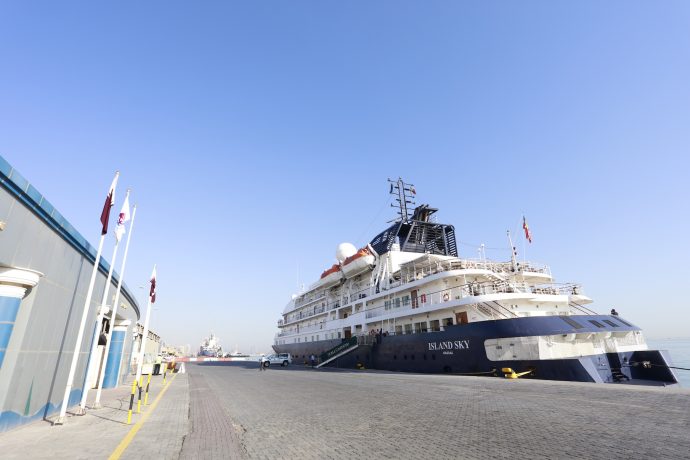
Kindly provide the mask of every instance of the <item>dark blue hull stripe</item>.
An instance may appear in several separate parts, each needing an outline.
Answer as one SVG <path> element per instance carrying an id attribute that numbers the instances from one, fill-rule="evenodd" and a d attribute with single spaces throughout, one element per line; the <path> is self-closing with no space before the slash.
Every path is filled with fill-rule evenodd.
<path id="1" fill-rule="evenodd" d="M 361 346 L 350 353 L 328 363 L 326 367 L 355 368 L 359 367 L 384 370 L 429 373 L 448 373 L 474 375 L 503 375 L 501 368 L 509 367 L 518 372 L 533 370 L 531 378 L 585 382 L 626 383 L 634 380 L 651 384 L 677 384 L 677 378 L 668 366 L 669 360 L 662 351 L 641 351 L 614 353 L 564 359 L 491 361 L 487 358 L 484 343 L 487 339 L 597 332 L 619 332 L 640 330 L 628 322 L 624 324 L 615 317 L 598 315 L 594 316 L 569 316 L 570 321 L 575 321 L 575 327 L 559 317 L 540 317 L 478 322 L 469 324 L 446 327 L 444 331 L 398 335 L 380 336 L 374 345 Z M 292 353 L 295 363 L 306 362 L 312 353 L 317 356 L 339 344 L 341 339 L 274 345 L 276 352 Z M 604 320 L 612 322 L 616 327 L 606 324 Z M 606 327 L 595 326 L 593 320 Z"/>

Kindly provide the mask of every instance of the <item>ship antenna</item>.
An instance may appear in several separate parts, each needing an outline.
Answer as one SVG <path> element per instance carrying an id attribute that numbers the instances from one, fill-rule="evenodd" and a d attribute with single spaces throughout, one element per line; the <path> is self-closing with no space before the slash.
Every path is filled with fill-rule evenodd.
<path id="1" fill-rule="evenodd" d="M 410 221 L 411 216 L 407 205 L 416 205 L 412 196 L 416 195 L 416 191 L 413 184 L 405 183 L 400 177 L 396 180 L 387 179 L 390 185 L 390 194 L 396 197 L 395 200 L 398 204 L 391 204 L 391 207 L 399 207 L 398 212 L 399 218 L 393 221 L 406 223 Z"/>
<path id="2" fill-rule="evenodd" d="M 507 230 L 507 237 L 509 242 L 509 246 L 511 251 L 511 261 L 512 271 L 515 272 L 518 270 L 519 263 L 517 261 L 517 253 L 516 248 L 513 244 L 510 232 L 511 231 Z"/>

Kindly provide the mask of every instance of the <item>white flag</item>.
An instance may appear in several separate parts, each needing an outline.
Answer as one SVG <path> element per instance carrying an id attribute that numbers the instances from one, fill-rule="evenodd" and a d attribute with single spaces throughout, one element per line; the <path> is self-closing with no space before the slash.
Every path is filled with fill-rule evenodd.
<path id="1" fill-rule="evenodd" d="M 117 241 L 119 242 L 125 233 L 125 222 L 129 221 L 130 219 L 129 191 L 128 191 L 119 214 L 118 222 L 115 231 L 115 236 Z"/>

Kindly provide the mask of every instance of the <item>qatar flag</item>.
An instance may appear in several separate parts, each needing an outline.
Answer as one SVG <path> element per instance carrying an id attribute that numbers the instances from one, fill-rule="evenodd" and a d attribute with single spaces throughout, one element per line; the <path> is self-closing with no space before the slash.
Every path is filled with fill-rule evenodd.
<path id="1" fill-rule="evenodd" d="M 156 297 L 156 267 L 154 266 L 150 281 L 151 285 L 150 290 L 150 297 L 151 303 L 155 303 Z"/>
<path id="2" fill-rule="evenodd" d="M 525 217 L 523 215 L 523 229 L 525 233 L 525 236 L 529 243 L 533 242 L 532 241 L 532 237 Z"/>
<path id="3" fill-rule="evenodd" d="M 102 212 L 100 220 L 102 224 L 102 235 L 106 235 L 108 227 L 110 212 L 110 210 L 114 203 L 114 197 L 115 191 L 119 176 L 119 172 L 116 172 L 115 178 L 114 178 L 105 201 Z"/>
<path id="4" fill-rule="evenodd" d="M 121 210 L 119 214 L 117 225 L 115 231 L 115 236 L 118 243 L 125 233 L 125 223 L 130 220 L 129 190 L 128 191 L 123 204 Z"/>

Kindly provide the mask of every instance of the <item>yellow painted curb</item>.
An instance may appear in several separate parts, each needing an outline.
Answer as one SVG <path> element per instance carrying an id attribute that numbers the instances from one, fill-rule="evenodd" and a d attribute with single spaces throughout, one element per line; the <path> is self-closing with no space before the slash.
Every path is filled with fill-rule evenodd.
<path id="1" fill-rule="evenodd" d="M 134 425 L 109 457 L 109 460 L 115 460 L 119 459 L 131 442 L 139 430 L 147 420 L 150 415 L 154 410 L 162 397 L 165 393 L 178 374 L 175 374 L 166 385 L 150 407 L 150 409 L 144 413 L 141 419 Z"/>

